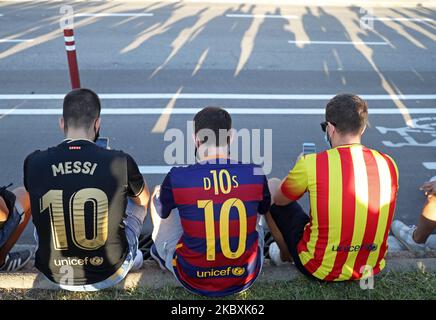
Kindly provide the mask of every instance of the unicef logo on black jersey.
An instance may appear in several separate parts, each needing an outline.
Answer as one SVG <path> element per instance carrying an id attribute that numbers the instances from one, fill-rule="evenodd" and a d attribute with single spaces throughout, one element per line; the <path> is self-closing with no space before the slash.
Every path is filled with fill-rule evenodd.
<path id="1" fill-rule="evenodd" d="M 101 257 L 96 256 L 94 257 L 89 260 L 91 265 L 95 266 L 97 267 L 102 265 L 104 261 L 105 260 Z"/>
<path id="2" fill-rule="evenodd" d="M 77 258 L 73 258 L 69 257 L 65 259 L 54 259 L 53 261 L 55 266 L 61 267 L 62 266 L 86 266 L 90 264 L 91 265 L 97 267 L 102 265 L 104 261 L 103 257 L 96 256 L 91 258 L 87 257 L 82 258 L 84 259 Z"/>

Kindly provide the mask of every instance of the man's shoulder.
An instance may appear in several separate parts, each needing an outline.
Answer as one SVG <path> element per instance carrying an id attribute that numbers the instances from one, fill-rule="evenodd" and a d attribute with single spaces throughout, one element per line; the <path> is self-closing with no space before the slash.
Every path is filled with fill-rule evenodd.
<path id="1" fill-rule="evenodd" d="M 27 155 L 25 159 L 25 163 L 28 163 L 40 160 L 47 156 L 48 153 L 51 148 L 52 150 L 52 147 L 42 150 L 38 149 Z"/>
<path id="2" fill-rule="evenodd" d="M 57 156 L 59 152 L 64 152 L 64 150 L 60 149 L 59 145 L 57 146 L 53 146 L 43 150 L 38 149 L 26 156 L 25 161 L 26 164 L 37 162 L 45 162 L 50 160 L 48 159 L 52 159 Z M 117 158 L 124 158 L 122 159 L 132 158 L 129 154 L 121 150 L 111 149 L 105 149 L 97 147 L 96 149 L 100 157 Z"/>
<path id="3" fill-rule="evenodd" d="M 171 167 L 169 171 L 168 172 L 169 175 L 183 174 L 190 171 L 198 169 L 197 164 L 191 164 L 187 165 L 179 165 Z"/>
<path id="4" fill-rule="evenodd" d="M 126 152 L 121 150 L 115 149 L 105 149 L 97 147 L 101 155 L 104 155 L 110 157 L 118 157 L 129 158 L 133 158 Z"/>
<path id="5" fill-rule="evenodd" d="M 387 153 L 372 149 L 372 150 L 377 152 L 386 159 L 390 161 L 394 164 L 396 165 L 396 162 L 392 156 L 388 154 Z"/>
<path id="6" fill-rule="evenodd" d="M 388 162 L 396 166 L 396 162 L 392 156 L 386 153 L 379 150 L 378 150 L 364 146 L 363 145 L 363 149 L 366 150 L 370 151 L 372 154 L 381 156 L 383 158 Z"/>

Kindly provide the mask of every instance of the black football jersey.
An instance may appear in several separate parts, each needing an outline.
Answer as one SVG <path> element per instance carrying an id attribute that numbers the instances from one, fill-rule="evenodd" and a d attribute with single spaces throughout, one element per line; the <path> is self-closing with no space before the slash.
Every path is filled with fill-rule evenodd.
<path id="1" fill-rule="evenodd" d="M 87 140 L 66 140 L 59 145 L 43 151 L 37 151 L 29 155 L 24 162 L 24 184 L 30 195 L 32 215 L 39 241 L 34 264 L 47 278 L 56 283 L 71 285 L 93 284 L 104 280 L 116 273 L 126 258 L 128 251 L 128 245 L 123 222 L 128 196 L 134 197 L 139 195 L 144 187 L 144 180 L 134 160 L 124 152 L 104 149 Z"/>

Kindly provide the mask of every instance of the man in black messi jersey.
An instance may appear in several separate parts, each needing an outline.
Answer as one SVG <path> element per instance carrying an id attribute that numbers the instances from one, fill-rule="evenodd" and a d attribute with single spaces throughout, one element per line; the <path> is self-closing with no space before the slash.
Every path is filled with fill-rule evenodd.
<path id="1" fill-rule="evenodd" d="M 101 106 L 98 96 L 89 89 L 76 89 L 66 95 L 63 105 L 63 117 L 60 121 L 60 127 L 64 131 L 66 139 L 56 146 L 43 151 L 36 151 L 27 157 L 24 164 L 24 184 L 30 196 L 33 221 L 36 228 L 35 237 L 38 243 L 35 260 L 36 267 L 50 280 L 64 289 L 76 291 L 93 291 L 110 287 L 123 280 L 129 271 L 142 265 L 143 257 L 138 248 L 138 238 L 145 218 L 149 195 L 148 189 L 135 161 L 125 152 L 103 149 L 94 143 L 99 136 Z"/>

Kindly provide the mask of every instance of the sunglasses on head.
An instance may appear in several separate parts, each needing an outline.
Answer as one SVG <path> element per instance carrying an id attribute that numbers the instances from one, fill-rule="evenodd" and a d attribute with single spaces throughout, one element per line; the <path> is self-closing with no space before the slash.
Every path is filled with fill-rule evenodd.
<path id="1" fill-rule="evenodd" d="M 329 121 L 325 121 L 325 122 L 320 123 L 322 131 L 325 132 L 326 132 L 326 129 L 329 123 L 334 126 L 336 126 L 336 123 L 334 122 Z"/>

